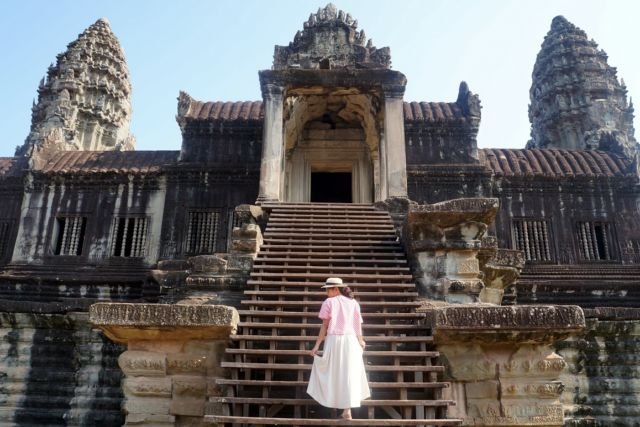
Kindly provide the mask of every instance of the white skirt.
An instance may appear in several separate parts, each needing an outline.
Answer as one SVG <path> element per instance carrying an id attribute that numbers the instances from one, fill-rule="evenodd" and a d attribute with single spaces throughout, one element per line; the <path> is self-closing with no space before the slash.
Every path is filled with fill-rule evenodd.
<path id="1" fill-rule="evenodd" d="M 355 335 L 329 335 L 325 338 L 323 356 L 314 356 L 314 360 L 307 391 L 312 398 L 325 407 L 342 409 L 360 407 L 361 401 L 371 396 L 363 360 L 363 350 Z"/>

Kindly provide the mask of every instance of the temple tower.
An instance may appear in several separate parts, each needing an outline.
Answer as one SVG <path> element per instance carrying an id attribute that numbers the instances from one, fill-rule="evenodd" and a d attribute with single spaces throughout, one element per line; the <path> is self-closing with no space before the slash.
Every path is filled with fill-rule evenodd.
<path id="1" fill-rule="evenodd" d="M 259 72 L 264 106 L 264 126 L 259 197 L 261 201 L 328 202 L 354 202 L 367 203 L 392 197 L 406 197 L 407 191 L 403 109 L 403 97 L 406 81 L 405 75 L 390 69 L 390 48 L 376 48 L 350 15 L 330 4 L 311 16 L 288 46 L 275 46 L 273 69 Z"/>
<path id="2" fill-rule="evenodd" d="M 49 67 L 46 77 L 41 80 L 38 90 L 38 102 L 32 107 L 32 123 L 30 132 L 23 146 L 17 149 L 16 155 L 31 155 L 44 150 L 84 150 L 88 151 L 125 150 L 134 149 L 135 139 L 128 133 L 131 116 L 131 85 L 124 54 L 106 19 L 102 18 L 89 27 L 67 46 L 67 50 L 57 56 L 56 64 Z"/>
<path id="3" fill-rule="evenodd" d="M 638 145 L 634 137 L 632 104 L 627 102 L 627 92 L 624 82 L 618 82 L 615 68 L 608 65 L 607 55 L 593 40 L 589 40 L 585 32 L 560 15 L 553 19 L 550 30 L 544 40 L 534 66 L 530 96 L 529 118 L 532 125 L 531 138 L 527 148 L 596 149 L 618 152 L 632 158 L 638 151 Z"/>

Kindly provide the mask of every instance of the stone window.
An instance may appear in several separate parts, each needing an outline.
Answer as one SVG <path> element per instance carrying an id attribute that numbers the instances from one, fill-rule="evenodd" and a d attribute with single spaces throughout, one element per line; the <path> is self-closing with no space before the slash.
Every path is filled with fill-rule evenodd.
<path id="1" fill-rule="evenodd" d="M 187 236 L 185 252 L 188 254 L 210 254 L 214 253 L 216 249 L 217 237 L 219 225 L 219 212 L 214 210 L 195 210 L 188 213 Z"/>
<path id="2" fill-rule="evenodd" d="M 550 225 L 548 221 L 541 219 L 518 219 L 512 221 L 512 239 L 514 248 L 523 252 L 527 261 L 538 262 L 549 262 L 553 261 L 552 257 L 551 248 L 549 242 L 549 235 Z"/>
<path id="3" fill-rule="evenodd" d="M 614 236 L 613 227 L 611 223 L 600 221 L 583 221 L 577 223 L 578 250 L 581 260 L 586 261 L 611 261 L 617 259 L 614 242 Z"/>
<path id="4" fill-rule="evenodd" d="M 54 250 L 54 255 L 81 256 L 86 228 L 87 217 L 79 216 L 58 216 L 56 219 L 54 234 L 54 241 L 55 245 Z"/>
<path id="5" fill-rule="evenodd" d="M 8 242 L 10 235 L 10 223 L 7 221 L 0 221 L 0 259 L 5 255 L 8 248 Z"/>
<path id="6" fill-rule="evenodd" d="M 146 253 L 148 225 L 148 217 L 115 217 L 112 222 L 110 241 L 110 255 L 116 257 L 144 257 Z"/>

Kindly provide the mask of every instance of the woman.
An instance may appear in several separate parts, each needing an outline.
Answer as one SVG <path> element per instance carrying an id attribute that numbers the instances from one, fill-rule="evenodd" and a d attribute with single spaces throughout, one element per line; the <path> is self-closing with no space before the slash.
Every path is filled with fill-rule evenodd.
<path id="1" fill-rule="evenodd" d="M 328 298 L 323 302 L 318 316 L 323 321 L 319 335 L 313 348 L 310 353 L 314 356 L 314 360 L 307 392 L 321 405 L 332 408 L 343 409 L 341 417 L 345 419 L 351 419 L 351 408 L 360 406 L 361 401 L 371 396 L 367 380 L 363 360 L 363 350 L 365 346 L 365 342 L 362 336 L 362 319 L 359 304 L 353 297 L 350 289 L 344 284 L 340 278 L 328 278 L 322 288 L 326 290 Z M 322 358 L 317 355 L 320 345 L 325 340 Z"/>

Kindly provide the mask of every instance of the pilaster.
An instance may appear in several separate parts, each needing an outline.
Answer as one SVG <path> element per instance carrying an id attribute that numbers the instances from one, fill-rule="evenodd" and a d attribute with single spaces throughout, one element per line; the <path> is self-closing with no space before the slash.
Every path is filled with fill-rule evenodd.
<path id="1" fill-rule="evenodd" d="M 277 201 L 281 199 L 282 191 L 283 161 L 283 107 L 284 87 L 270 83 L 262 84 L 264 111 L 263 141 L 258 201 Z"/>

